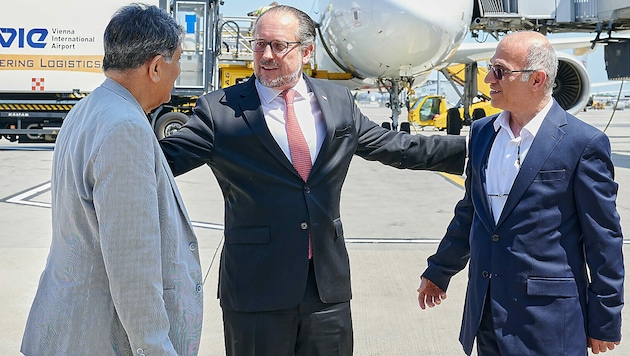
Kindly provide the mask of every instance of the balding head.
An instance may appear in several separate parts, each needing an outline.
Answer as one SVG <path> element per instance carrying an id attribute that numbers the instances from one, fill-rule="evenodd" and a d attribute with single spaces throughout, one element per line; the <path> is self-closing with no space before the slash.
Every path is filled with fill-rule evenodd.
<path id="1" fill-rule="evenodd" d="M 505 50 L 512 53 L 515 56 L 521 57 L 523 68 L 535 70 L 541 70 L 546 73 L 547 79 L 544 90 L 545 94 L 551 96 L 553 92 L 553 87 L 557 73 L 558 63 L 557 54 L 546 37 L 538 32 L 530 31 L 519 31 L 506 35 L 499 44 Z M 524 73 L 521 79 L 526 82 L 532 73 Z"/>

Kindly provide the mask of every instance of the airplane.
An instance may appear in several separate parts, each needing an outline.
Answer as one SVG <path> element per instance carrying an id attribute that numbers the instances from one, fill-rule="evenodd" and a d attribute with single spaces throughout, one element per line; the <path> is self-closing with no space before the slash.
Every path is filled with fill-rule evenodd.
<path id="1" fill-rule="evenodd" d="M 339 83 L 353 89 L 383 87 L 390 93 L 390 107 L 392 111 L 392 127 L 396 130 L 402 105 L 399 94 L 405 89 L 422 84 L 433 70 L 443 70 L 451 64 L 466 64 L 466 78 L 476 78 L 478 62 L 487 61 L 493 54 L 498 42 L 470 43 L 464 41 L 471 32 L 471 24 L 479 20 L 479 3 L 469 0 L 443 0 L 431 2 L 400 0 L 319 0 L 319 7 L 311 16 L 317 22 L 318 41 L 314 58 L 314 72 L 347 73 L 351 80 L 339 80 Z M 562 107 L 573 114 L 580 112 L 586 105 L 589 99 L 590 81 L 586 69 L 581 60 L 560 50 L 573 49 L 576 55 L 584 55 L 592 51 L 595 43 L 592 36 L 550 39 L 559 56 L 559 70 L 553 94 Z M 477 93 L 477 87 L 473 80 L 464 85 L 463 101 L 466 105 Z M 588 31 L 592 28 L 574 26 L 577 31 Z M 562 27 L 563 32 L 571 31 L 570 27 Z M 597 37 L 603 32 L 600 27 Z"/>

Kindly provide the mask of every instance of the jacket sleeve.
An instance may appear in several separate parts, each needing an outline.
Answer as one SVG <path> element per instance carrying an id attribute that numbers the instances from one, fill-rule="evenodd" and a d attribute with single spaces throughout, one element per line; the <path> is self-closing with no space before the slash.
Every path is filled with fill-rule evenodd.
<path id="1" fill-rule="evenodd" d="M 117 126 L 102 143 L 95 158 L 93 178 L 93 201 L 98 221 L 98 232 L 102 254 L 114 307 L 128 337 L 133 350 L 142 349 L 149 354 L 177 355 L 169 338 L 170 326 L 163 298 L 161 240 L 157 193 L 156 158 L 152 143 L 155 139 L 151 130 L 129 122 Z"/>
<path id="2" fill-rule="evenodd" d="M 421 276 L 428 279 L 439 287 L 444 291 L 446 291 L 452 277 L 457 273 L 466 267 L 470 257 L 470 250 L 469 237 L 471 230 L 474 212 L 474 208 L 471 197 L 471 182 L 472 174 L 471 159 L 469 159 L 466 168 L 465 191 L 464 197 L 458 202 L 455 208 L 454 216 L 450 223 L 444 236 L 438 247 L 436 253 L 428 258 L 428 267 Z M 474 154 L 469 146 L 469 153 Z"/>
<path id="3" fill-rule="evenodd" d="M 211 116 L 208 95 L 200 96 L 193 110 L 193 114 L 188 121 L 182 128 L 172 135 L 160 140 L 159 143 L 175 177 L 210 162 L 214 145 L 214 125 Z M 215 93 L 211 93 L 213 99 L 216 100 Z"/>
<path id="4" fill-rule="evenodd" d="M 455 174 L 463 174 L 466 155 L 466 136 L 442 135 L 425 136 L 420 134 L 412 135 L 405 132 L 397 132 L 383 128 L 363 115 L 354 102 L 350 93 L 348 91 L 348 101 L 352 103 L 353 114 L 358 133 L 358 147 L 355 153 L 367 160 L 376 161 L 401 169 L 407 169 L 440 171 Z"/>
<path id="5" fill-rule="evenodd" d="M 623 245 L 623 238 L 620 223 L 620 218 L 616 209 L 616 201 L 618 186 L 614 181 L 614 167 L 611 159 L 610 144 L 606 134 L 598 132 L 585 147 L 575 174 L 575 198 L 583 235 L 586 260 L 590 272 L 591 282 L 588 288 L 587 321 L 587 335 L 596 339 L 607 341 L 619 341 L 621 337 L 621 312 L 624 301 L 623 295 L 624 269 L 622 249 Z"/>

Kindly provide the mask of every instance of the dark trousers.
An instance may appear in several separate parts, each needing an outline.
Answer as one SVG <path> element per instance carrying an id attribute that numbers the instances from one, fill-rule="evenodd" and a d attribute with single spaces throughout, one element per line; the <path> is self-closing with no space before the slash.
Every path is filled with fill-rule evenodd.
<path id="1" fill-rule="evenodd" d="M 226 356 L 348 356 L 353 354 L 353 335 L 350 306 L 349 302 L 329 304 L 322 302 L 319 297 L 312 262 L 309 267 L 308 281 L 305 294 L 300 304 L 294 308 L 284 310 L 265 312 L 242 312 L 223 310 L 224 331 Z"/>
<path id="2" fill-rule="evenodd" d="M 477 356 L 500 356 L 501 354 L 497 341 L 492 318 L 491 307 L 490 286 L 487 291 L 480 324 L 476 337 L 477 347 Z"/>

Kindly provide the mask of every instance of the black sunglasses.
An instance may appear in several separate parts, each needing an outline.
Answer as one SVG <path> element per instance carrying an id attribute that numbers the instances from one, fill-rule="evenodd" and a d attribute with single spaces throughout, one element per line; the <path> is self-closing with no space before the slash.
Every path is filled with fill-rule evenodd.
<path id="1" fill-rule="evenodd" d="M 491 70 L 494 76 L 497 80 L 501 80 L 504 78 L 504 74 L 506 73 L 510 74 L 511 73 L 534 72 L 538 70 L 535 70 L 531 69 L 521 70 L 507 70 L 500 67 L 497 67 L 489 63 L 488 64 L 487 66 L 489 73 Z"/>

